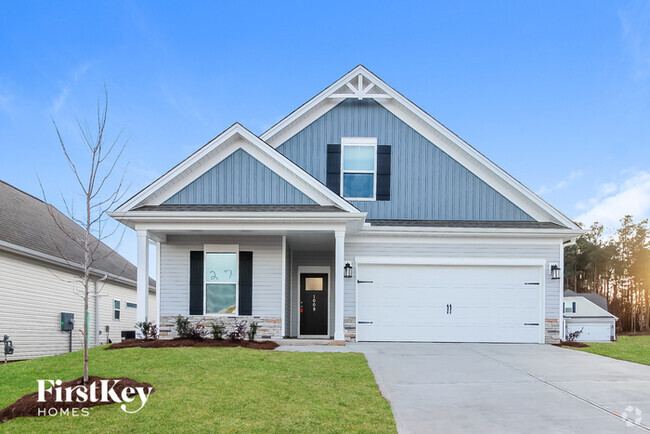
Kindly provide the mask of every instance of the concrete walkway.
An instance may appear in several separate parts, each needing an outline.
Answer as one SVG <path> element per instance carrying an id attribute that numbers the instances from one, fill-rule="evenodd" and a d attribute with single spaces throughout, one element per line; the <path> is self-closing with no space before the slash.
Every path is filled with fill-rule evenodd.
<path id="1" fill-rule="evenodd" d="M 281 350 L 306 351 L 352 351 L 365 353 L 382 393 L 391 403 L 399 431 L 411 433 L 451 432 L 546 433 L 617 433 L 650 432 L 650 367 L 547 345 L 366 343 L 357 343 L 339 347 L 280 347 Z M 638 420 L 634 424 L 628 423 L 620 417 L 627 411 L 629 418 Z"/>

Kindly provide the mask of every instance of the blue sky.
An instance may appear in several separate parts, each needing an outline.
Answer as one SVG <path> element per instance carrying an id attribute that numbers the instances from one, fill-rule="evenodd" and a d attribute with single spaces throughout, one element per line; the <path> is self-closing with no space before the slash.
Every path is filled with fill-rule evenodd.
<path id="1" fill-rule="evenodd" d="M 124 128 L 129 141 L 123 160 L 129 164 L 126 174 L 130 194 L 135 193 L 236 121 L 259 134 L 360 62 L 571 218 L 588 223 L 597 219 L 610 227 L 627 212 L 641 218 L 650 215 L 650 2 L 545 1 L 541 2 L 314 2 L 5 2 L 0 23 L 0 179 L 41 197 L 36 173 L 44 182 L 48 200 L 62 209 L 61 194 L 73 197 L 73 180 L 60 151 L 52 123 L 55 118 L 77 158 L 83 156 L 75 125 L 75 116 L 92 120 L 105 82 L 110 96 L 110 135 Z M 135 260 L 135 239 L 129 232 L 118 251 Z"/>

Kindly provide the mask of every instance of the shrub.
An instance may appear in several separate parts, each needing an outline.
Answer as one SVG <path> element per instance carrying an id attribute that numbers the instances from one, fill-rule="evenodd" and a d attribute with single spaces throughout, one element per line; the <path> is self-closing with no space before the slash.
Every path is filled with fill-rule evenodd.
<path id="1" fill-rule="evenodd" d="M 189 318 L 178 315 L 176 318 L 176 327 L 179 338 L 184 339 L 190 339 L 199 340 L 204 338 L 206 334 L 205 328 L 203 326 L 191 324 Z"/>
<path id="2" fill-rule="evenodd" d="M 579 337 L 583 331 L 583 328 L 581 329 L 571 333 L 568 333 L 567 337 L 567 341 L 570 342 L 575 342 Z"/>
<path id="3" fill-rule="evenodd" d="M 235 320 L 232 326 L 232 330 L 228 333 L 228 337 L 231 341 L 236 342 L 241 341 L 246 335 L 247 323 L 248 322 L 244 320 L 240 321 Z"/>
<path id="4" fill-rule="evenodd" d="M 210 325 L 212 337 L 216 340 L 222 340 L 226 330 L 226 328 L 222 321 L 213 321 Z"/>
<path id="5" fill-rule="evenodd" d="M 145 321 L 143 322 L 137 322 L 135 326 L 142 334 L 145 340 L 154 339 L 158 338 L 158 326 L 150 321 Z"/>
<path id="6" fill-rule="evenodd" d="M 249 329 L 247 334 L 248 334 L 249 341 L 255 341 L 255 337 L 258 330 L 259 326 L 258 322 L 252 322 L 250 325 Z"/>

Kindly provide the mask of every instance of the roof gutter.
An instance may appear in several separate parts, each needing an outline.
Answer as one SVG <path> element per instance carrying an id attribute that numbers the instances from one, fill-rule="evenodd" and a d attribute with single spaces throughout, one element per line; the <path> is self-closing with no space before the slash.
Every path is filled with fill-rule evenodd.
<path id="1" fill-rule="evenodd" d="M 51 255 L 40 252 L 0 240 L 0 250 L 7 251 L 53 264 L 78 271 L 82 271 L 83 267 L 82 264 L 73 262 Z M 111 273 L 105 273 L 104 271 L 96 269 L 89 270 L 94 277 L 104 276 L 108 276 L 107 278 L 114 281 L 134 287 L 136 286 L 136 281 Z M 155 292 L 155 286 L 150 285 L 149 292 Z"/>

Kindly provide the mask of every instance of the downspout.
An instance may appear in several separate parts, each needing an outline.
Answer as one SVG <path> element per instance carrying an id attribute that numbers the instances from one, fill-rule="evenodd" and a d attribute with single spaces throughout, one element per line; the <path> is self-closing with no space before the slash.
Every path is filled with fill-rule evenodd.
<path id="1" fill-rule="evenodd" d="M 100 327 L 99 318 L 99 291 L 100 293 L 99 284 L 100 282 L 104 282 L 109 277 L 106 273 L 102 278 L 95 281 L 94 302 L 94 326 L 95 324 L 94 333 L 94 346 L 98 346 L 99 344 Z"/>

